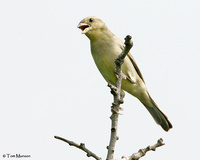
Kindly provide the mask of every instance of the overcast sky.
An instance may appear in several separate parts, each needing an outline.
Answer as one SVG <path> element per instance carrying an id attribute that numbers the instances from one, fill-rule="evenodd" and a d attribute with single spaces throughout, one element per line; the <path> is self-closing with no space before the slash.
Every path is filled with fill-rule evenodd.
<path id="1" fill-rule="evenodd" d="M 106 0 L 97 1 L 93 0 L 55 0 L 1 0 L 0 5 L 0 129 L 0 160 L 4 154 L 14 154 L 31 155 L 25 160 L 33 160 L 46 159 L 51 160 L 60 159 L 82 160 L 93 159 L 86 157 L 84 152 L 54 138 L 55 135 L 80 143 L 85 143 L 87 147 L 101 157 L 105 159 L 107 152 L 106 147 L 109 143 L 110 131 L 110 107 L 113 99 L 107 84 L 98 71 L 91 56 L 89 40 L 77 27 L 78 23 L 87 16 L 96 16 L 102 19 L 113 33 L 123 40 L 129 33 L 133 38 L 134 46 L 131 51 L 142 73 L 150 93 L 152 97 L 167 116 L 172 123 L 174 128 L 168 132 L 164 132 L 161 127 L 156 124 L 148 112 L 138 100 L 127 93 L 122 106 L 124 110 L 120 116 L 118 132 L 119 140 L 116 145 L 115 158 L 119 158 L 124 155 L 128 156 L 142 148 L 155 144 L 158 139 L 162 137 L 166 145 L 159 148 L 154 152 L 149 152 L 142 160 L 199 159 L 200 112 L 199 99 L 200 83 L 200 0 L 194 0 L 159 0 L 126 0 L 122 1 Z"/>

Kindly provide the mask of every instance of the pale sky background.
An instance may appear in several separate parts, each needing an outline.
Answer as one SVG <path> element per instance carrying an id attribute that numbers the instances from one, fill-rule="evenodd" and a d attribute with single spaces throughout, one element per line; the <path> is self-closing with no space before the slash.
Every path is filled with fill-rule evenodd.
<path id="1" fill-rule="evenodd" d="M 2 158 L 3 154 L 22 154 L 31 155 L 31 158 L 23 158 L 19 160 L 38 160 L 42 159 L 55 160 L 81 160 L 94 159 L 86 157 L 84 152 L 54 138 L 55 135 L 80 143 L 85 143 L 88 148 L 104 159 L 107 153 L 106 147 L 109 141 L 110 133 L 110 107 L 113 99 L 107 84 L 98 71 L 93 61 L 90 51 L 89 40 L 77 27 L 78 23 L 87 16 L 97 16 L 105 22 L 112 32 L 123 40 L 125 36 L 129 34 L 133 37 L 134 46 L 131 51 L 144 77 L 150 94 L 172 123 L 174 128 L 168 132 L 164 132 L 161 127 L 156 124 L 148 112 L 138 100 L 130 95 L 126 94 L 123 113 L 120 117 L 118 134 L 119 138 L 116 145 L 115 158 L 119 158 L 124 155 L 128 156 L 149 145 L 154 145 L 161 136 L 166 144 L 155 152 L 149 152 L 142 160 L 167 160 L 172 159 L 176 160 L 199 159 L 200 125 L 200 108 L 199 104 L 200 76 L 200 0 L 159 0 L 126 0 L 122 1 L 108 0 L 97 1 L 93 0 L 15 0 L 1 0 L 0 5 L 0 129 L 0 159 L 9 159 Z"/>

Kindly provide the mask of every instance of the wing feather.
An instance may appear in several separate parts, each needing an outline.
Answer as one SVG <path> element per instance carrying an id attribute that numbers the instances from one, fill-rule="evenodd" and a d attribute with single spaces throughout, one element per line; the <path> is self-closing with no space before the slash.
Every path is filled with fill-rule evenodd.
<path id="1" fill-rule="evenodd" d="M 133 65 L 137 73 L 144 83 L 145 85 L 145 82 L 140 70 L 139 69 L 139 68 L 136 63 L 133 57 L 129 52 L 127 56 Z M 121 45 L 121 49 L 123 50 L 125 45 L 122 43 L 124 45 Z"/>
<path id="2" fill-rule="evenodd" d="M 137 73 L 144 83 L 145 83 L 145 82 L 140 70 L 139 69 L 139 68 L 136 63 L 133 57 L 129 52 L 128 55 L 127 55 L 130 60 L 132 63 Z"/>

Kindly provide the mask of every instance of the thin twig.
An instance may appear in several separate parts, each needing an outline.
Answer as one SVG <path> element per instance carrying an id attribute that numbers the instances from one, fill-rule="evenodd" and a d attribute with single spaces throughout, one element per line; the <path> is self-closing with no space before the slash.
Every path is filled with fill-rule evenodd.
<path id="1" fill-rule="evenodd" d="M 96 159 L 97 160 L 102 160 L 102 159 L 88 149 L 86 148 L 84 143 L 80 143 L 80 145 L 72 141 L 70 141 L 61 137 L 57 136 L 54 136 L 54 138 L 61 140 L 67 143 L 71 146 L 77 147 L 78 148 L 82 150 L 87 153 L 88 158 L 89 157 L 92 157 Z"/>
<path id="2" fill-rule="evenodd" d="M 107 156 L 106 160 L 113 160 L 114 158 L 114 153 L 116 141 L 118 140 L 117 132 L 118 124 L 118 117 L 119 113 L 120 105 L 122 102 L 120 95 L 121 91 L 122 73 L 122 65 L 124 61 L 125 56 L 126 56 L 131 48 L 132 48 L 133 44 L 131 40 L 132 37 L 128 35 L 125 39 L 125 46 L 122 52 L 115 61 L 116 67 L 115 73 L 116 75 L 116 82 L 114 87 L 112 84 L 108 84 L 108 85 L 111 89 L 111 93 L 113 94 L 114 100 L 114 101 L 111 108 L 112 114 L 110 118 L 111 120 L 111 132 L 109 146 L 106 148 L 108 149 Z"/>
<path id="3" fill-rule="evenodd" d="M 138 160 L 142 157 L 146 155 L 145 154 L 149 151 L 155 151 L 156 149 L 157 148 L 166 144 L 163 143 L 163 140 L 160 138 L 157 142 L 157 143 L 151 146 L 149 146 L 143 149 L 141 149 L 136 153 L 135 153 L 128 157 L 124 157 L 124 156 L 119 160 Z"/>

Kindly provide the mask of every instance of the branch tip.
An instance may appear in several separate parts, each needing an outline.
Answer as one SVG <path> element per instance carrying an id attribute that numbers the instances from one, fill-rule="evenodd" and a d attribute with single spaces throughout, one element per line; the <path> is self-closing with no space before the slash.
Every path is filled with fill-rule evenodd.
<path id="1" fill-rule="evenodd" d="M 67 143 L 71 146 L 73 146 L 82 150 L 85 152 L 86 152 L 86 153 L 88 157 L 92 157 L 96 159 L 97 160 L 102 160 L 102 159 L 88 149 L 86 148 L 84 143 L 82 143 L 78 144 L 72 141 L 70 141 L 61 137 L 57 136 L 54 136 L 54 138 L 61 140 Z"/>
<path id="2" fill-rule="evenodd" d="M 132 154 L 132 155 L 127 157 L 123 156 L 121 160 L 138 160 L 142 157 L 145 156 L 148 151 L 155 151 L 156 149 L 157 148 L 165 144 L 161 142 L 163 142 L 163 140 L 161 139 L 159 139 L 156 144 L 152 145 L 153 146 L 148 146 L 145 148 L 141 149 L 136 153 Z"/>
<path id="3" fill-rule="evenodd" d="M 133 45 L 133 43 L 131 39 L 132 39 L 132 36 L 128 35 L 125 37 L 125 43 L 124 44 L 130 47 L 134 46 Z"/>

